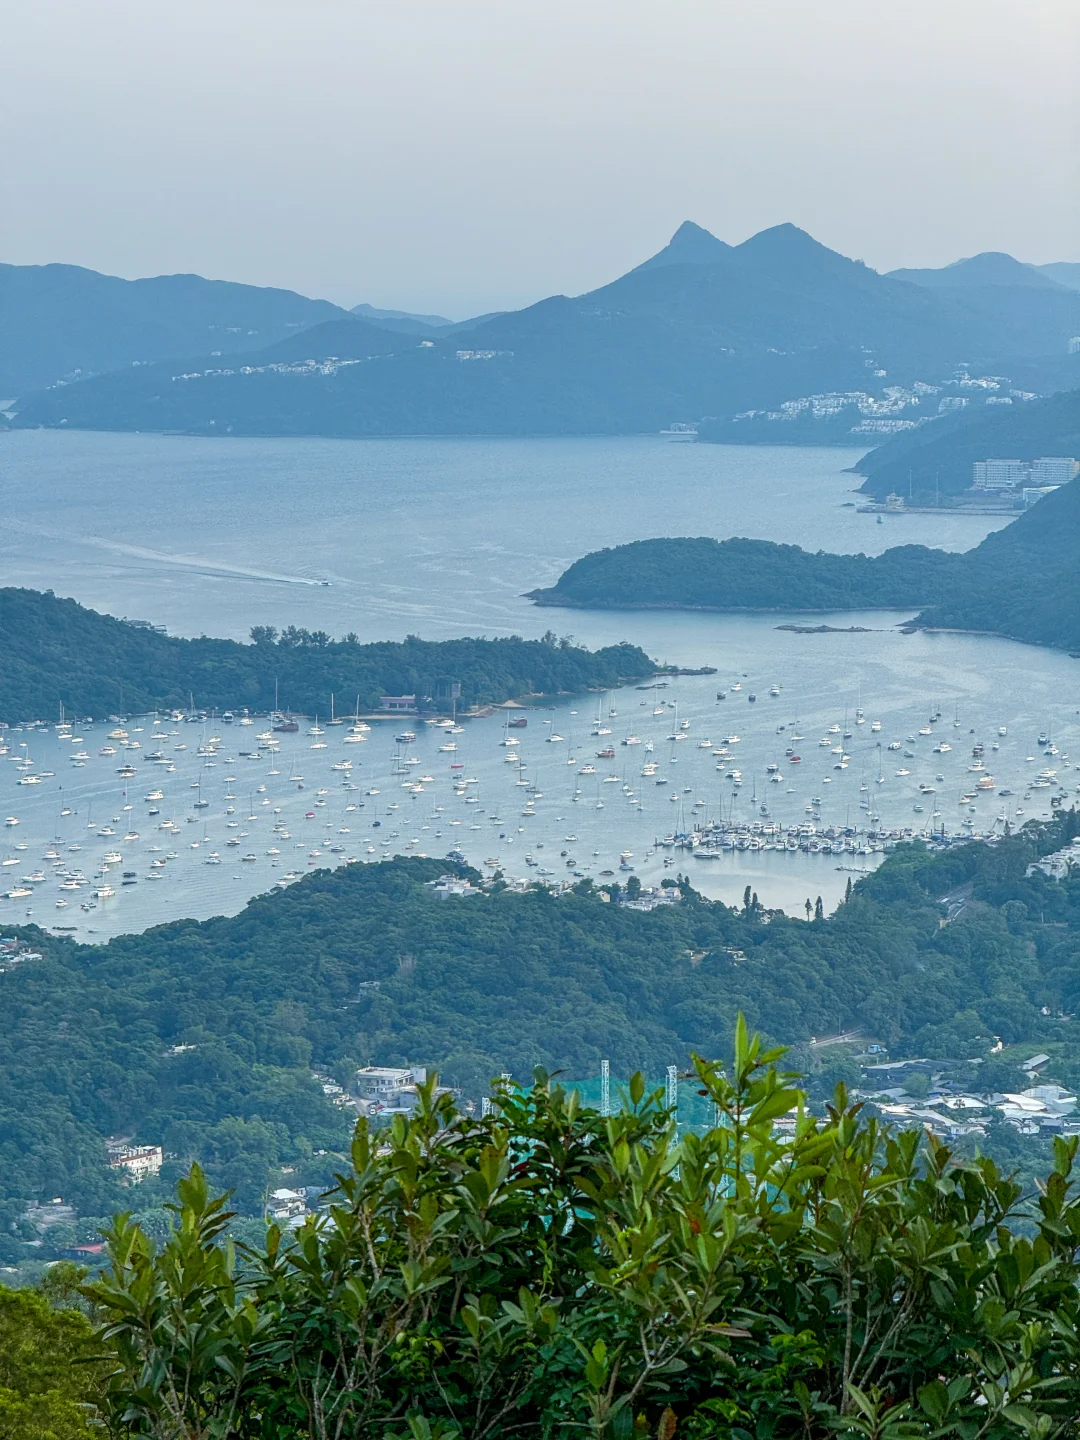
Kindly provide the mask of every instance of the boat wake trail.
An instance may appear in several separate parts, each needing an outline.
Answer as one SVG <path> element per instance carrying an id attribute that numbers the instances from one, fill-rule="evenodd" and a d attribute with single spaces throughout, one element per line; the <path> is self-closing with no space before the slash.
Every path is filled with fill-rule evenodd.
<path id="1" fill-rule="evenodd" d="M 326 579 L 286 574 L 219 562 L 196 556 L 164 552 L 88 534 L 73 535 L 62 531 L 17 521 L 8 521 L 8 529 L 15 529 L 69 545 L 85 545 L 166 568 L 175 568 L 212 577 L 235 579 L 294 586 L 323 587 L 329 583 Z"/>

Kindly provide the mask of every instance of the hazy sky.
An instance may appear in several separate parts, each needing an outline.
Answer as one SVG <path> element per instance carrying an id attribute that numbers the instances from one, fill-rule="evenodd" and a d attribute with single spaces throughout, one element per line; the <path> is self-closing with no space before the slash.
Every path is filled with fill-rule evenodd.
<path id="1" fill-rule="evenodd" d="M 878 268 L 939 263 L 990 248 L 1035 261 L 1080 260 L 1080 15 L 1077 0 L 386 0 L 30 0 L 6 6 L 0 38 L 0 259 L 20 263 L 66 261 L 128 276 L 180 271 L 292 288 L 338 301 L 437 311 L 456 317 L 601 284 L 658 249 L 681 220 L 690 217 L 732 242 L 785 219 Z"/>

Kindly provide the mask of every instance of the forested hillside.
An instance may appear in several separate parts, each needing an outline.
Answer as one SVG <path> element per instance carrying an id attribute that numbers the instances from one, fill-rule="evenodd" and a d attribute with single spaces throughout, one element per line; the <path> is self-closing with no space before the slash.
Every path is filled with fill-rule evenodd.
<path id="1" fill-rule="evenodd" d="M 355 1066 L 367 1063 L 429 1065 L 474 1098 L 502 1071 L 526 1080 L 535 1066 L 593 1077 L 606 1057 L 617 1076 L 687 1063 L 690 1052 L 722 1056 L 739 1011 L 777 1040 L 803 1045 L 816 1035 L 856 1026 L 900 1053 L 962 1061 L 987 1053 L 995 1038 L 1054 1046 L 1059 1081 L 1080 1083 L 1080 1039 L 1062 1018 L 1080 1009 L 1080 979 L 1073 960 L 1080 937 L 1080 877 L 1060 883 L 1026 870 L 1036 855 L 1058 848 L 1080 828 L 1071 811 L 1052 826 L 1033 826 L 993 846 L 972 843 L 933 857 L 917 845 L 897 852 L 829 918 L 809 923 L 763 912 L 753 899 L 740 911 L 705 901 L 684 882 L 679 902 L 647 913 L 606 902 L 585 884 L 572 894 L 493 892 L 440 902 L 425 885 L 447 867 L 434 860 L 404 859 L 313 874 L 287 890 L 254 900 L 235 918 L 175 922 L 95 948 L 27 932 L 46 957 L 0 974 L 0 1184 L 8 1200 L 61 1194 L 90 1214 L 106 1214 L 119 1195 L 104 1163 L 103 1136 L 123 1133 L 171 1152 L 161 1184 L 193 1158 L 206 1165 L 216 1184 L 235 1187 L 242 1210 L 257 1210 L 264 1187 L 289 1165 L 298 1183 L 321 1183 L 349 1128 L 310 1076 L 312 1064 L 347 1083 Z M 963 917 L 943 927 L 941 899 L 966 885 Z"/>
<path id="2" fill-rule="evenodd" d="M 571 565 L 552 588 L 533 591 L 529 596 L 540 605 L 580 606 L 584 608 L 690 608 L 729 610 L 827 611 L 848 609 L 916 607 L 948 582 L 960 563 L 957 556 L 921 546 L 897 547 L 877 557 L 806 552 L 797 546 L 738 538 L 723 541 L 701 538 L 644 540 L 592 553 Z"/>
<path id="3" fill-rule="evenodd" d="M 139 628 L 48 593 L 0 588 L 0 719 L 8 723 L 56 716 L 62 704 L 69 714 L 94 716 L 175 707 L 269 710 L 276 703 L 301 713 L 329 713 L 332 692 L 341 708 L 375 709 L 380 694 L 432 696 L 441 680 L 461 683 L 461 705 L 496 703 L 527 694 L 569 692 L 608 687 L 653 673 L 656 667 L 638 647 L 622 644 L 591 652 L 549 634 L 544 640 L 470 638 L 432 643 L 412 636 L 405 641 L 360 644 L 354 636 L 335 641 L 323 632 L 255 626 L 252 644 L 212 638 L 180 639 Z"/>
<path id="4" fill-rule="evenodd" d="M 866 477 L 863 492 L 883 499 L 891 490 L 922 503 L 933 503 L 937 494 L 947 497 L 971 488 L 973 462 L 990 458 L 1034 459 L 1040 456 L 1080 456 L 1080 390 L 1072 389 L 1043 399 L 1007 406 L 981 407 L 970 417 L 935 421 L 921 430 L 906 432 L 864 456 L 855 468 Z"/>
<path id="5" fill-rule="evenodd" d="M 1080 566 L 1076 565 L 1080 546 L 1080 481 L 1075 481 L 1041 500 L 1008 527 L 990 534 L 977 548 L 961 557 L 960 574 L 939 589 L 915 622 L 919 625 L 994 632 L 1034 643 L 1080 652 Z"/>
<path id="6" fill-rule="evenodd" d="M 957 554 L 915 546 L 896 547 L 876 557 L 807 552 L 795 546 L 742 539 L 683 538 L 641 541 L 589 554 L 569 567 L 553 586 L 530 594 L 537 604 L 593 608 L 663 608 L 784 611 L 892 608 L 919 610 L 914 626 L 984 631 L 1073 651 L 1080 651 L 1080 577 L 1075 560 L 1080 541 L 1080 482 L 1072 482 L 1049 495 L 969 552 Z"/>

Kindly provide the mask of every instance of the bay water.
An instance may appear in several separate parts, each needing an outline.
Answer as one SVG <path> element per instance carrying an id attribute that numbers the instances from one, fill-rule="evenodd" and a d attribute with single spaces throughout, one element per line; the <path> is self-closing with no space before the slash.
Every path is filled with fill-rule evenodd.
<path id="1" fill-rule="evenodd" d="M 623 850 L 646 884 L 669 872 L 652 841 L 693 818 L 756 814 L 762 800 L 783 824 L 797 823 L 814 797 L 824 824 L 860 824 L 867 791 L 887 826 L 990 829 L 1000 812 L 1016 823 L 1049 811 L 1048 789 L 1027 789 L 1039 768 L 1056 768 L 1055 786 L 1069 791 L 1077 712 L 1075 660 L 990 636 L 901 634 L 902 614 L 803 616 L 537 609 L 522 592 L 551 583 L 571 561 L 596 548 L 659 535 L 746 535 L 837 551 L 874 553 L 903 542 L 966 550 L 1002 522 L 994 516 L 859 515 L 851 466 L 858 450 L 716 447 L 644 438 L 362 441 L 225 439 L 16 431 L 0 437 L 0 575 L 4 584 L 48 588 L 105 612 L 166 624 L 171 634 L 245 637 L 253 624 L 293 624 L 372 639 L 544 633 L 549 627 L 591 646 L 629 639 L 668 664 L 717 666 L 716 677 L 680 678 L 661 693 L 621 692 L 602 701 L 618 756 L 608 767 L 595 756 L 596 697 L 577 697 L 532 718 L 521 740 L 525 770 L 506 764 L 500 717 L 468 722 L 456 753 L 440 751 L 441 733 L 416 725 L 415 757 L 431 780 L 420 793 L 402 788 L 392 737 L 377 726 L 343 782 L 339 738 L 287 737 L 276 760 L 239 760 L 240 730 L 224 735 L 216 770 L 208 774 L 191 733 L 161 740 L 174 765 L 160 810 L 186 828 L 166 883 L 145 884 L 153 837 L 145 813 L 152 778 L 142 770 L 124 793 L 96 726 L 81 768 L 52 736 L 10 734 L 14 754 L 24 741 L 38 770 L 53 771 L 38 787 L 15 789 L 17 766 L 0 767 L 0 806 L 15 819 L 7 858 L 39 864 L 45 847 L 75 844 L 94 821 L 89 851 L 118 845 L 111 817 L 121 817 L 137 884 L 71 921 L 36 889 L 34 919 L 76 924 L 89 939 L 171 918 L 231 912 L 289 872 L 402 850 L 438 854 L 457 843 L 474 864 L 496 859 L 508 874 L 617 871 Z M 799 911 L 806 896 L 835 904 L 853 867 L 830 856 L 738 851 L 692 869 L 695 886 L 731 901 L 750 883 L 764 903 Z M 996 790 L 965 806 L 970 745 L 983 740 Z M 837 772 L 821 739 L 848 719 L 848 768 Z M 223 848 L 230 830 L 253 813 L 250 862 Z M 521 816 L 524 775 L 543 792 L 534 816 Z M 456 795 L 457 764 L 478 782 L 476 804 Z M 804 635 L 777 626 L 820 622 L 858 630 Z M 268 844 L 273 811 L 292 833 L 289 846 Z M 649 741 L 664 786 L 639 775 Z M 669 742 L 677 707 L 689 724 L 687 744 Z M 733 760 L 719 767 L 711 751 L 737 733 Z M 191 815 L 191 794 L 202 782 L 213 805 Z M 1042 765 L 1039 732 L 1052 736 L 1060 755 Z M 784 757 L 792 732 L 803 735 L 797 766 Z M 883 749 L 891 741 L 915 748 L 912 760 Z M 726 777 L 732 764 L 743 772 L 741 788 Z M 783 782 L 770 782 L 766 765 L 779 765 Z M 937 712 L 932 738 L 918 735 Z M 642 748 L 620 746 L 632 731 Z M 0 910 L 16 918 L 22 899 Z"/>

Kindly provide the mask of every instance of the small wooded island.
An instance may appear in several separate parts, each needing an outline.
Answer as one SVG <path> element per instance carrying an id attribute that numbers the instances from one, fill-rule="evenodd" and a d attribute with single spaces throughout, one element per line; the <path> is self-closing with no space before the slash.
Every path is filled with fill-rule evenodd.
<path id="1" fill-rule="evenodd" d="M 821 612 L 879 608 L 918 611 L 911 623 L 920 628 L 946 628 L 985 632 L 1070 650 L 1080 650 L 1080 574 L 1076 565 L 1080 532 L 1080 482 L 1074 482 L 1053 493 L 969 552 L 957 554 L 915 545 L 896 547 L 877 557 L 807 552 L 796 546 L 738 538 L 721 541 L 707 537 L 646 540 L 591 553 L 569 567 L 553 587 L 532 591 L 529 597 L 539 605 L 623 609 L 667 608 L 726 611 Z"/>

